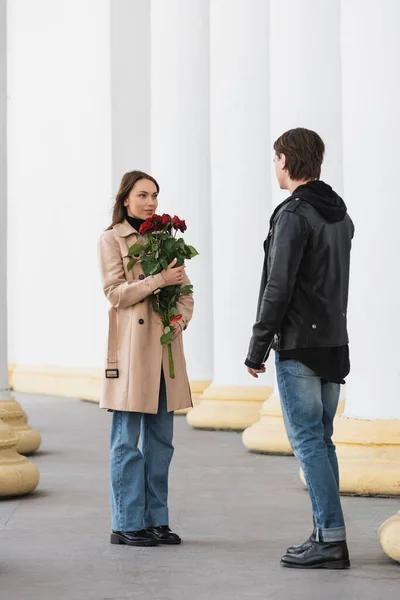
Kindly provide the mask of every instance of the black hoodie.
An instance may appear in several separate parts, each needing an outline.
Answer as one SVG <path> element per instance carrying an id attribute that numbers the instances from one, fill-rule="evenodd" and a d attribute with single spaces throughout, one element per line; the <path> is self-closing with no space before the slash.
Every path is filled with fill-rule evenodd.
<path id="1" fill-rule="evenodd" d="M 291 199 L 296 198 L 300 198 L 310 204 L 329 222 L 337 222 L 343 220 L 347 212 L 347 208 L 342 198 L 327 184 L 319 180 L 315 180 L 307 183 L 296 188 L 291 197 Z"/>
<path id="2" fill-rule="evenodd" d="M 319 180 L 314 180 L 302 185 L 298 186 L 290 196 L 277 206 L 272 215 L 270 221 L 271 228 L 276 215 L 284 205 L 294 199 L 299 198 L 307 202 L 315 208 L 324 218 L 330 222 L 337 222 L 343 220 L 347 212 L 347 208 L 341 197 L 327 184 Z"/>

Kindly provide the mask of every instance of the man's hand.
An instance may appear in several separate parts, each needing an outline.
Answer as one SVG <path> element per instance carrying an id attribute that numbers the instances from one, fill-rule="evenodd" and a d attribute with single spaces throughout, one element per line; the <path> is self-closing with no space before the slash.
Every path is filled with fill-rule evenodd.
<path id="1" fill-rule="evenodd" d="M 248 367 L 248 371 L 251 376 L 255 378 L 258 378 L 258 374 L 261 374 L 266 372 L 266 369 L 264 364 L 262 364 L 260 369 L 255 369 Z"/>

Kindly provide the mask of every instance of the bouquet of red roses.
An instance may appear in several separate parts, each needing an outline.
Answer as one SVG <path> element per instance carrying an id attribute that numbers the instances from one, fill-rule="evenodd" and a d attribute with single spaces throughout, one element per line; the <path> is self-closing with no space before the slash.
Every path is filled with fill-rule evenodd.
<path id="1" fill-rule="evenodd" d="M 146 220 L 140 227 L 140 232 L 143 236 L 143 240 L 130 247 L 128 255 L 132 257 L 128 264 L 128 271 L 140 260 L 144 273 L 148 276 L 157 274 L 168 268 L 169 264 L 175 259 L 177 259 L 176 267 L 182 266 L 186 260 L 190 260 L 199 254 L 193 246 L 187 245 L 183 239 L 176 236 L 178 231 L 184 233 L 187 229 L 185 221 L 176 216 L 172 217 L 167 214 L 154 215 Z M 163 288 L 156 294 L 152 295 L 153 309 L 160 314 L 163 326 L 163 333 L 160 339 L 161 344 L 168 344 L 169 367 L 170 377 L 175 378 L 172 351 L 172 342 L 174 334 L 174 326 L 182 317 L 177 307 L 177 303 L 181 295 L 189 295 L 193 293 L 193 286 L 174 285 Z"/>

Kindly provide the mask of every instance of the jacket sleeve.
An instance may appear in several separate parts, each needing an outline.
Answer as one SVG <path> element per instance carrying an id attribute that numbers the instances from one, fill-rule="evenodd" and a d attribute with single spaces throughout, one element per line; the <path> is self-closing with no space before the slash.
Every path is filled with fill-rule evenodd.
<path id="1" fill-rule="evenodd" d="M 194 308 L 194 301 L 193 294 L 188 295 L 181 295 L 177 303 L 177 307 L 179 311 L 182 315 L 182 319 L 178 322 L 182 329 L 185 330 L 192 317 Z M 182 285 L 183 287 L 191 284 L 190 280 L 185 270 Z"/>
<path id="2" fill-rule="evenodd" d="M 285 210 L 279 216 L 274 226 L 274 230 L 269 249 L 269 259 L 270 267 L 268 279 L 262 296 L 249 348 L 246 365 L 253 368 L 259 368 L 267 359 L 273 342 L 274 336 L 279 330 L 292 297 L 297 275 L 308 238 L 308 228 L 306 220 L 294 212 Z"/>
<path id="3" fill-rule="evenodd" d="M 142 280 L 132 282 L 128 282 L 125 277 L 124 267 L 119 244 L 112 231 L 105 231 L 100 238 L 98 246 L 98 253 L 99 265 L 103 289 L 106 297 L 114 308 L 126 308 L 136 304 L 151 294 L 158 289 L 165 287 L 165 281 L 161 274 L 147 277 Z"/>

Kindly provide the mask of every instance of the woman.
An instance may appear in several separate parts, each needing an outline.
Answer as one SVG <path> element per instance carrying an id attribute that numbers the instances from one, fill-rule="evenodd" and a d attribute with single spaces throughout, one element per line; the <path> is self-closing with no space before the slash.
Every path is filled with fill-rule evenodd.
<path id="1" fill-rule="evenodd" d="M 154 178 L 142 172 L 132 171 L 123 176 L 113 210 L 112 224 L 102 235 L 99 241 L 99 262 L 104 293 L 111 304 L 109 311 L 109 328 L 107 361 L 100 406 L 113 412 L 112 420 L 110 457 L 112 524 L 111 543 L 135 546 L 149 546 L 181 543 L 181 538 L 170 530 L 168 514 L 168 472 L 173 453 L 173 415 L 175 410 L 191 407 L 192 403 L 183 349 L 182 332 L 190 321 L 193 311 L 193 299 L 191 295 L 181 297 L 178 306 L 182 318 L 175 328 L 175 335 L 172 347 L 175 365 L 175 379 L 169 377 L 167 346 L 161 346 L 162 325 L 158 314 L 152 308 L 151 296 L 163 287 L 170 285 L 188 285 L 189 281 L 184 266 L 174 268 L 175 260 L 162 273 L 146 277 L 139 262 L 128 272 L 128 248 L 141 239 L 139 229 L 144 220 L 155 214 L 158 206 L 159 185 Z M 137 446 L 141 435 L 141 449 Z"/>

